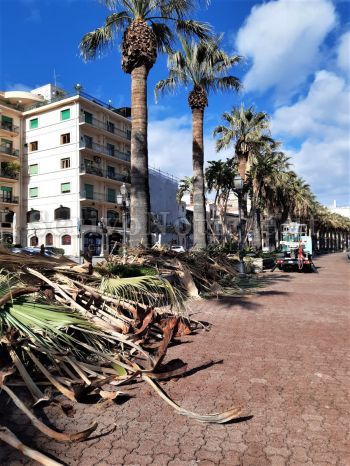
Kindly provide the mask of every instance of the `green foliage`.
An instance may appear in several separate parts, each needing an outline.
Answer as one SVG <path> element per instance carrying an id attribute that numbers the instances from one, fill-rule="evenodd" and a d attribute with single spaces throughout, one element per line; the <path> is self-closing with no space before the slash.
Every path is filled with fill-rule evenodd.
<path id="1" fill-rule="evenodd" d="M 132 265 L 128 264 L 124 265 L 120 264 L 112 264 L 114 263 L 108 264 L 108 263 L 102 267 L 99 271 L 103 274 L 113 275 L 122 278 L 132 277 L 147 276 L 154 276 L 158 274 L 157 270 L 151 267 L 146 266 Z"/>

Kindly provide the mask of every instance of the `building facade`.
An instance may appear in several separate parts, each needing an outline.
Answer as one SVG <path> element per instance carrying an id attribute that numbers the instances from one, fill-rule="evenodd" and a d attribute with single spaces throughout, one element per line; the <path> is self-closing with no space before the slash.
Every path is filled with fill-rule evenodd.
<path id="1" fill-rule="evenodd" d="M 0 205 L 2 238 L 13 244 L 18 243 L 24 246 L 42 246 L 61 248 L 66 255 L 78 257 L 88 250 L 94 255 L 110 253 L 115 244 L 123 244 L 124 218 L 128 235 L 129 223 L 125 213 L 125 193 L 123 198 L 122 187 L 130 192 L 131 123 L 129 108 L 116 109 L 83 92 L 78 84 L 73 95 L 51 84 L 26 92 L 0 92 L 1 127 L 0 172 L 1 190 Z M 157 170 L 150 170 L 150 192 L 153 221 L 153 242 L 179 242 L 173 225 L 179 216 L 179 207 L 176 202 L 177 180 Z"/>

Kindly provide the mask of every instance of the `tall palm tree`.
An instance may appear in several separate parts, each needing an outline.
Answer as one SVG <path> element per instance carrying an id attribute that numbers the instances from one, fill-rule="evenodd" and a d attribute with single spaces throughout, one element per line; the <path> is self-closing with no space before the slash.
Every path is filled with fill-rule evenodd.
<path id="1" fill-rule="evenodd" d="M 147 99 L 147 80 L 149 72 L 157 60 L 157 52 L 169 52 L 174 41 L 174 31 L 189 35 L 195 35 L 201 38 L 206 38 L 210 30 L 208 25 L 187 18 L 197 3 L 195 0 L 100 0 L 113 12 L 107 17 L 103 26 L 84 35 L 80 44 L 81 55 L 86 60 L 95 58 L 102 50 L 113 44 L 116 35 L 122 34 L 122 70 L 131 75 L 131 112 L 132 124 L 131 147 L 131 244 L 135 246 L 141 243 L 147 245 L 151 242 L 148 230 L 148 217 L 150 210 L 148 171 L 148 159 L 147 130 L 148 122 Z"/>
<path id="2" fill-rule="evenodd" d="M 285 173 L 289 168 L 288 157 L 282 152 L 275 150 L 278 146 L 278 142 L 274 144 L 266 147 L 258 153 L 253 155 L 250 167 L 248 174 L 248 178 L 247 182 L 249 189 L 251 201 L 251 209 L 247 229 L 248 231 L 253 223 L 254 227 L 254 242 L 257 249 L 262 250 L 262 245 L 261 222 L 260 212 L 265 210 L 271 213 L 277 208 L 281 208 L 279 201 L 279 193 L 277 187 L 280 185 Z"/>
<path id="3" fill-rule="evenodd" d="M 270 135 L 269 130 L 270 126 L 268 114 L 264 112 L 256 112 L 253 107 L 245 109 L 243 105 L 240 107 L 233 107 L 232 112 L 224 112 L 222 116 L 223 124 L 218 126 L 214 130 L 214 136 L 219 136 L 216 143 L 216 147 L 218 152 L 224 149 L 234 147 L 234 155 L 237 159 L 238 171 L 243 180 L 246 180 L 251 155 L 258 153 L 265 144 L 271 144 L 274 142 Z"/>
<path id="4" fill-rule="evenodd" d="M 169 55 L 168 60 L 169 75 L 167 79 L 158 82 L 155 89 L 155 93 L 172 90 L 179 85 L 189 86 L 193 87 L 188 96 L 188 103 L 192 111 L 192 133 L 193 137 L 192 150 L 194 186 L 194 219 L 193 223 L 194 243 L 199 250 L 207 247 L 206 228 L 206 216 L 203 167 L 204 161 L 203 127 L 204 111 L 208 103 L 208 95 L 210 91 L 239 90 L 241 81 L 236 77 L 227 75 L 228 70 L 240 61 L 241 57 L 227 54 L 220 48 L 221 36 L 208 40 L 202 40 L 197 43 L 193 41 L 190 42 L 183 37 L 179 37 L 183 49 Z"/>

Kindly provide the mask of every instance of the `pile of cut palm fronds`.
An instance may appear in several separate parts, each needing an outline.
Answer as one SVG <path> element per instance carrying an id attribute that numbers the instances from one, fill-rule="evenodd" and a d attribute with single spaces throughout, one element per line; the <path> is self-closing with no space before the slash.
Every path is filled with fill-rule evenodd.
<path id="1" fill-rule="evenodd" d="M 99 264 L 100 273 L 117 270 L 123 265 L 133 267 L 137 266 L 142 267 L 153 267 L 163 276 L 171 279 L 173 284 L 189 297 L 197 297 L 202 294 L 212 294 L 214 295 L 223 292 L 228 283 L 231 289 L 238 287 L 238 273 L 237 269 L 238 257 L 228 255 L 224 253 L 210 254 L 205 251 L 191 251 L 180 253 L 161 247 L 149 249 L 141 248 L 130 249 L 126 258 L 119 256 L 109 256 L 107 262 Z"/>
<path id="2" fill-rule="evenodd" d="M 232 408 L 222 414 L 200 415 L 183 409 L 167 396 L 156 380 L 181 375 L 187 370 L 187 366 L 168 372 L 161 365 L 173 336 L 191 332 L 191 323 L 187 318 L 181 294 L 162 276 L 144 276 L 129 278 L 112 277 L 95 272 L 91 275 L 78 272 L 74 266 L 56 266 L 40 271 L 24 266 L 18 274 L 0 271 L 0 387 L 39 430 L 59 441 L 74 441 L 86 439 L 97 427 L 95 423 L 84 431 L 70 434 L 56 432 L 44 425 L 18 397 L 13 390 L 13 386 L 26 385 L 36 405 L 50 398 L 56 390 L 70 400 L 83 402 L 91 394 L 98 395 L 102 399 L 114 399 L 120 395 L 119 386 L 124 385 L 138 378 L 146 382 L 179 413 L 202 422 L 224 423 L 239 416 L 240 409 Z M 0 439 L 16 447 L 30 456 L 37 453 L 24 445 L 5 427 L 0 427 Z M 47 462 L 40 455 L 34 459 L 45 464 L 58 464 Z M 51 391 L 43 391 L 49 384 Z"/>

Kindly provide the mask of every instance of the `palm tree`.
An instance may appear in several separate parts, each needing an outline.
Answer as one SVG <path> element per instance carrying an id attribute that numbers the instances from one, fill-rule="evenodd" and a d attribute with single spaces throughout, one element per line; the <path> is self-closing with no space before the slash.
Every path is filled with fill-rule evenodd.
<path id="1" fill-rule="evenodd" d="M 203 127 L 204 111 L 208 103 L 208 95 L 210 91 L 236 90 L 240 89 L 240 82 L 238 78 L 226 74 L 231 67 L 239 62 L 241 57 L 228 55 L 220 48 L 221 36 L 208 40 L 202 40 L 197 43 L 188 41 L 182 36 L 179 37 L 182 46 L 182 50 L 169 55 L 168 60 L 169 77 L 158 82 L 155 89 L 156 96 L 159 91 L 173 90 L 177 85 L 191 85 L 192 89 L 188 96 L 188 103 L 192 111 L 192 128 L 193 142 L 192 147 L 194 190 L 194 219 L 193 223 L 194 243 L 197 248 L 202 249 L 207 247 L 206 228 L 206 216 L 203 167 L 204 161 Z"/>
<path id="2" fill-rule="evenodd" d="M 201 38 L 207 37 L 210 29 L 207 24 L 188 19 L 188 15 L 194 8 L 196 4 L 195 0 L 160 0 L 156 1 L 142 0 L 100 0 L 113 11 L 106 19 L 103 26 L 84 35 L 80 44 L 80 52 L 85 60 L 93 59 L 104 49 L 113 44 L 114 37 L 118 34 L 123 34 L 122 45 L 122 70 L 131 75 L 131 112 L 132 124 L 131 147 L 131 201 L 130 205 L 131 219 L 131 245 L 137 245 L 141 243 L 148 245 L 150 241 L 148 230 L 148 215 L 150 211 L 150 200 L 149 196 L 147 128 L 148 124 L 147 97 L 147 80 L 149 72 L 157 60 L 157 52 L 169 52 L 174 41 L 174 31 L 189 35 L 193 34 Z"/>
<path id="3" fill-rule="evenodd" d="M 271 213 L 277 208 L 281 208 L 278 189 L 284 177 L 284 175 L 289 168 L 289 164 L 288 159 L 283 152 L 274 150 L 279 147 L 277 142 L 271 146 L 267 146 L 257 154 L 254 154 L 251 160 L 251 165 L 249 170 L 247 183 L 249 187 L 251 202 L 251 207 L 247 230 L 250 230 L 252 223 L 254 226 L 254 242 L 257 249 L 262 250 L 262 245 L 261 222 L 260 212 L 265 210 Z"/>
<path id="4" fill-rule="evenodd" d="M 176 195 L 176 199 L 178 203 L 180 203 L 185 193 L 188 193 L 190 196 L 190 202 L 192 205 L 193 201 L 193 177 L 184 177 L 184 178 L 180 180 L 179 186 Z"/>
<path id="5" fill-rule="evenodd" d="M 251 155 L 256 154 L 267 144 L 273 144 L 274 140 L 270 137 L 269 128 L 270 127 L 268 114 L 264 112 L 256 112 L 253 107 L 245 109 L 243 105 L 240 107 L 233 107 L 232 112 L 224 112 L 222 116 L 224 124 L 217 126 L 214 130 L 214 136 L 219 136 L 216 143 L 217 152 L 227 148 L 234 147 L 234 157 L 236 157 L 238 166 L 238 171 L 243 180 L 246 180 Z"/>
<path id="6" fill-rule="evenodd" d="M 234 179 L 237 173 L 236 167 L 233 159 L 228 159 L 225 161 L 208 161 L 208 167 L 205 172 L 205 176 L 208 190 L 210 192 L 216 190 L 214 203 L 218 209 L 223 231 L 225 242 L 228 234 L 227 227 L 227 207 L 230 194 L 233 192 L 234 184 Z"/>

